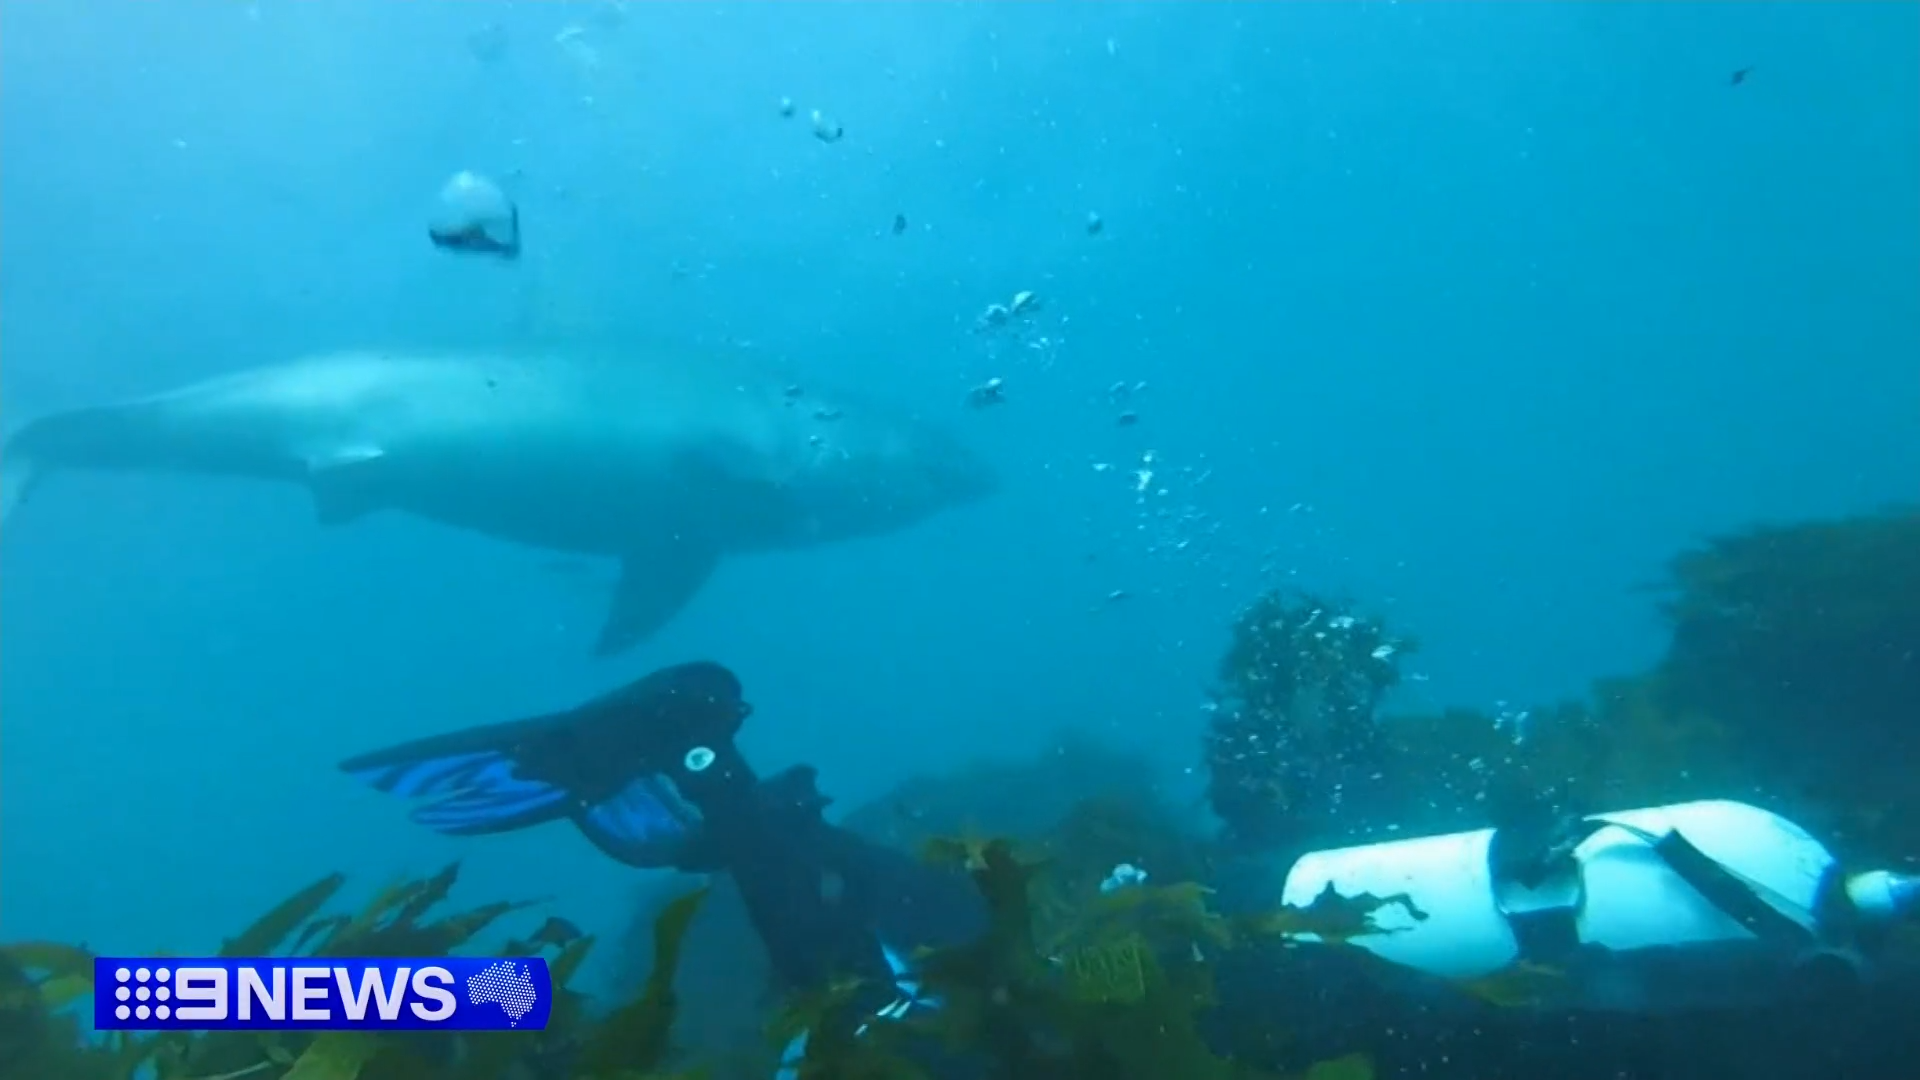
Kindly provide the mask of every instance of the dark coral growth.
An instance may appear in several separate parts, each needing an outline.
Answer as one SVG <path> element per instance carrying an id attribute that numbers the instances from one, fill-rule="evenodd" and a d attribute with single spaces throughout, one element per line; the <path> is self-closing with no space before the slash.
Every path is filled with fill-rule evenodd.
<path id="1" fill-rule="evenodd" d="M 1399 658 L 1415 648 L 1413 641 L 1389 633 L 1380 622 L 1354 614 L 1349 606 L 1306 593 L 1274 591 L 1257 598 L 1238 618 L 1219 670 L 1206 746 L 1212 808 L 1238 840 L 1259 845 L 1282 843 L 1323 832 L 1347 796 L 1372 783 L 1381 766 L 1382 734 L 1375 714 L 1385 694 L 1399 682 Z"/>
<path id="2" fill-rule="evenodd" d="M 1497 717 L 1461 708 L 1438 714 L 1389 717 L 1383 724 L 1389 734 L 1388 774 L 1398 779 L 1398 798 L 1381 800 L 1370 816 L 1379 820 L 1416 821 L 1427 831 L 1480 828 L 1507 820 L 1518 805 L 1538 805 L 1557 813 L 1578 814 L 1746 793 L 1754 779 L 1732 731 L 1709 716 L 1675 709 L 1660 699 L 1657 682 L 1645 678 L 1596 681 L 1587 702 L 1562 702 Z"/>
<path id="3" fill-rule="evenodd" d="M 1911 762 L 1920 758 L 1920 510 L 1900 509 L 1850 519 L 1762 529 L 1717 539 L 1672 560 L 1662 611 L 1674 629 L 1671 647 L 1657 674 L 1664 699 L 1674 709 L 1716 715 L 1737 726 L 1757 768 L 1793 798 L 1853 805 L 1843 825 L 1857 833 L 1887 833 L 1890 821 L 1920 821 L 1920 798 L 1909 778 Z M 1920 848 L 1911 832 L 1884 841 Z"/>
<path id="4" fill-rule="evenodd" d="M 1671 596 L 1661 607 L 1673 627 L 1673 642 L 1662 669 L 1675 700 L 1701 708 L 1733 708 L 1795 730 L 1844 719 L 1857 735 L 1912 735 L 1920 708 L 1920 512 L 1904 511 L 1836 522 L 1764 529 L 1717 540 L 1673 559 L 1670 570 Z"/>

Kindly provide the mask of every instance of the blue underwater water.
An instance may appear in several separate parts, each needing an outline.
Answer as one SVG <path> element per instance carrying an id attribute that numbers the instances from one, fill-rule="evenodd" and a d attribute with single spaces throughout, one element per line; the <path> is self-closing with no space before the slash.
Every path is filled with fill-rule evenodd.
<path id="1" fill-rule="evenodd" d="M 1411 709 L 1546 699 L 1650 662 L 1664 642 L 1641 586 L 1677 548 L 1733 528 L 1870 510 L 1914 495 L 1920 309 L 1920 6 L 1896 3 L 649 4 L 0 2 L 0 421 L 34 417 L 343 346 L 660 342 L 756 356 L 917 409 L 989 456 L 1005 481 L 998 494 L 893 535 L 733 561 L 652 641 L 609 661 L 589 655 L 610 589 L 604 571 L 395 514 L 324 529 L 297 487 L 181 476 L 60 474 L 6 521 L 0 597 L 0 939 L 76 940 L 105 953 L 207 950 L 296 887 L 337 868 L 362 889 L 463 858 L 462 896 L 545 896 L 587 928 L 623 925 L 639 878 L 562 825 L 476 840 L 436 836 L 334 764 L 374 746 L 565 706 L 664 663 L 713 657 L 738 671 L 756 708 L 741 741 L 763 769 L 807 761 L 842 805 L 975 756 L 1032 754 L 1068 726 L 1147 755 L 1196 796 L 1202 700 L 1234 613 L 1259 588 L 1291 582 L 1360 596 L 1424 642 L 1397 699 Z M 518 263 L 457 256 L 426 242 L 436 191 L 461 168 L 499 179 L 523 214 L 527 251 Z M 1030 289 L 1039 306 L 982 329 L 982 313 Z M 997 377 L 1005 403 L 974 408 L 969 393 Z"/>

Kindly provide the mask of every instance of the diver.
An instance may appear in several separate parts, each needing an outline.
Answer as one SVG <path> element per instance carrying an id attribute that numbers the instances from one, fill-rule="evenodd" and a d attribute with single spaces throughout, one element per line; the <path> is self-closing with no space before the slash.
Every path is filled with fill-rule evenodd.
<path id="1" fill-rule="evenodd" d="M 732 741 L 751 710 L 734 673 L 713 662 L 695 662 L 661 669 L 572 709 L 418 740 L 353 758 L 340 768 L 388 793 L 432 800 L 412 811 L 412 820 L 449 836 L 484 835 L 569 819 L 600 851 L 633 868 L 728 873 L 735 882 L 779 980 L 791 987 L 818 987 L 834 976 L 861 976 L 888 993 L 912 993 L 902 958 L 916 949 L 966 943 L 986 928 L 986 912 L 971 879 L 867 840 L 822 819 L 829 800 L 817 791 L 815 770 L 799 765 L 767 779 L 758 778 Z M 875 1000 L 876 1012 L 900 1002 Z"/>

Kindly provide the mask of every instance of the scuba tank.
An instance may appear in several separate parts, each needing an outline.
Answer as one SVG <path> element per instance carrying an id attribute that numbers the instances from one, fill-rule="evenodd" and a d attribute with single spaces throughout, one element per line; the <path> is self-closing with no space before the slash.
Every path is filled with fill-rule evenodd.
<path id="1" fill-rule="evenodd" d="M 1702 1004 L 1723 1004 L 1793 989 L 1814 968 L 1839 969 L 1858 979 L 1873 977 L 1891 926 L 1920 912 L 1920 878 L 1879 871 L 1847 875 L 1831 852 L 1799 826 L 1772 812 L 1735 801 L 1709 800 L 1571 818 L 1549 836 L 1526 830 L 1486 829 L 1310 852 L 1292 863 L 1281 890 L 1284 903 L 1305 906 L 1328 888 L 1341 895 L 1405 896 L 1409 904 L 1384 906 L 1374 917 L 1379 930 L 1350 940 L 1383 960 L 1449 981 L 1485 979 L 1525 967 L 1565 976 L 1556 1004 L 1641 1011 Z"/>

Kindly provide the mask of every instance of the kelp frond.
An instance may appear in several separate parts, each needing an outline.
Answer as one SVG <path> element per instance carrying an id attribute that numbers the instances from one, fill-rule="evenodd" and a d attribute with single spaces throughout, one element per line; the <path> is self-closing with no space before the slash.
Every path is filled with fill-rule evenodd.
<path id="1" fill-rule="evenodd" d="M 75 1008 L 91 995 L 94 954 L 82 948 L 43 941 L 0 946 L 0 1059 L 36 1080 L 503 1080 L 508 1077 L 578 1080 L 662 1080 L 672 1049 L 669 1036 L 675 1012 L 672 984 L 684 936 L 706 892 L 698 889 L 669 905 L 656 922 L 655 966 L 640 997 L 596 1019 L 572 983 L 595 941 L 562 919 L 551 918 L 529 938 L 508 940 L 499 955 L 547 955 L 557 1002 L 544 1032 L 425 1033 L 169 1032 L 150 1036 L 88 1035 Z M 531 902 L 500 901 L 442 913 L 458 875 L 457 862 L 428 878 L 396 882 L 355 913 L 322 914 L 346 880 L 332 873 L 293 894 L 222 945 L 220 956 L 447 956 L 465 948 L 501 917 L 531 906 Z"/>

